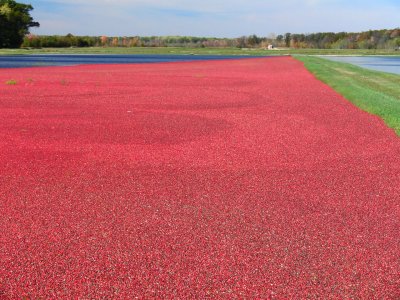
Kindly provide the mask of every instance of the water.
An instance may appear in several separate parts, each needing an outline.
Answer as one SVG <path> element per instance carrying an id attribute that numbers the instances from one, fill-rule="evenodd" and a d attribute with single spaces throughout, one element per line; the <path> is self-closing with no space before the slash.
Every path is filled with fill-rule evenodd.
<path id="1" fill-rule="evenodd" d="M 396 74 L 400 74 L 400 56 L 323 56 L 324 58 L 336 61 L 342 62 L 349 63 L 365 68 L 373 70 L 387 72 Z"/>
<path id="2" fill-rule="evenodd" d="M 67 66 L 87 64 L 118 64 L 141 63 L 177 62 L 190 61 L 213 60 L 247 58 L 250 56 L 229 56 L 207 55 L 147 55 L 142 55 L 26 55 L 4 56 L 0 56 L 0 68 L 16 68 L 27 67 L 50 66 Z"/>

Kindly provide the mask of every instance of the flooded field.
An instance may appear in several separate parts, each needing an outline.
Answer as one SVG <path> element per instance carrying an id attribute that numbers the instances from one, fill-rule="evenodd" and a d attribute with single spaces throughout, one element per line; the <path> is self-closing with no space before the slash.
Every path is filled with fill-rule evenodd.
<path id="1" fill-rule="evenodd" d="M 342 62 L 349 63 L 362 67 L 373 70 L 387 72 L 391 73 L 400 74 L 400 56 L 322 56 L 325 58 L 336 61 Z"/>

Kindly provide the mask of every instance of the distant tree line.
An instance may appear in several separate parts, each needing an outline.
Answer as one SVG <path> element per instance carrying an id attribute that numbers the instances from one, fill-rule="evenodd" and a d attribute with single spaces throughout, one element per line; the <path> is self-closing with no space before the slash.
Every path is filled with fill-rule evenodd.
<path id="1" fill-rule="evenodd" d="M 191 36 L 159 36 L 139 37 L 141 36 L 125 37 L 91 36 L 75 36 L 71 34 L 64 36 L 59 36 L 55 35 L 49 36 L 39 35 L 33 35 L 31 34 L 26 36 L 22 44 L 22 47 L 32 47 L 36 48 L 43 47 L 190 47 L 194 48 L 207 47 L 237 47 L 258 46 L 258 38 L 257 39 L 257 43 L 248 42 L 249 37 L 243 37 L 238 39 L 222 38 L 193 37 Z"/>
<path id="2" fill-rule="evenodd" d="M 296 34 L 288 33 L 276 36 L 272 34 L 268 37 L 259 37 L 256 35 L 244 36 L 237 38 L 215 38 L 183 36 L 161 36 L 142 37 L 138 36 L 128 37 L 86 36 L 75 36 L 71 34 L 64 36 L 44 36 L 28 35 L 23 39 L 22 47 L 32 47 L 36 48 L 45 47 L 191 47 L 195 48 L 206 47 L 213 47 L 224 48 L 228 47 L 249 48 L 266 48 L 270 45 L 277 47 L 304 48 L 329 49 L 398 49 L 400 46 L 400 28 L 389 30 L 374 30 L 358 33 L 352 33 L 342 32 L 336 33 L 330 32 L 306 34 Z"/>
<path id="3" fill-rule="evenodd" d="M 371 30 L 359 33 L 353 33 L 341 32 L 337 33 L 329 32 L 306 34 L 295 34 L 287 33 L 284 35 L 277 36 L 276 43 L 280 46 L 295 48 L 306 48 L 329 49 L 391 49 L 400 47 L 400 28 L 389 30 Z"/>

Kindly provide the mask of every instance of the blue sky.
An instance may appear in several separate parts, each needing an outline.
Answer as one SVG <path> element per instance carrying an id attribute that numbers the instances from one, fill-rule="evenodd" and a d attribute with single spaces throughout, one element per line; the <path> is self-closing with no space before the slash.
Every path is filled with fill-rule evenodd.
<path id="1" fill-rule="evenodd" d="M 299 33 L 305 33 L 327 31 L 362 31 L 372 29 L 396 28 L 400 26 L 400 0 L 258 0 L 202 0 L 198 1 L 180 0 L 30 0 L 19 0 L 33 5 L 34 9 L 32 13 L 36 21 L 41 22 L 41 27 L 31 31 L 36 34 L 62 34 L 123 36 L 144 35 L 185 35 L 227 37 L 255 34 L 262 36 L 268 36 L 272 34 L 282 34 L 286 32 Z"/>

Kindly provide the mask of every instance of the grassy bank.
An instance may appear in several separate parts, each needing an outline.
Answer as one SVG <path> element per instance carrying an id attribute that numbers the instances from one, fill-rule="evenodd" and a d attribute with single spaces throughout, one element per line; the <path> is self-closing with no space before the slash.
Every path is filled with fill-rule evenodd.
<path id="1" fill-rule="evenodd" d="M 286 49 L 274 50 L 229 48 L 195 48 L 173 47 L 136 47 L 132 48 L 114 47 L 89 47 L 87 48 L 53 48 L 31 49 L 0 49 L 0 55 L 40 54 L 175 54 L 188 55 L 192 54 L 199 55 L 252 55 L 256 56 L 275 55 L 290 55 L 294 54 L 315 55 L 400 55 L 399 51 L 379 49 L 380 50 L 360 49 L 353 50 L 351 49 Z"/>
<path id="2" fill-rule="evenodd" d="M 365 111 L 381 117 L 388 126 L 392 128 L 400 135 L 400 77 L 399 75 L 367 70 L 350 64 L 330 61 L 326 59 L 316 57 L 300 56 L 295 57 L 303 62 L 306 68 L 316 75 L 317 78 L 326 83 L 332 87 L 346 98 Z"/>

